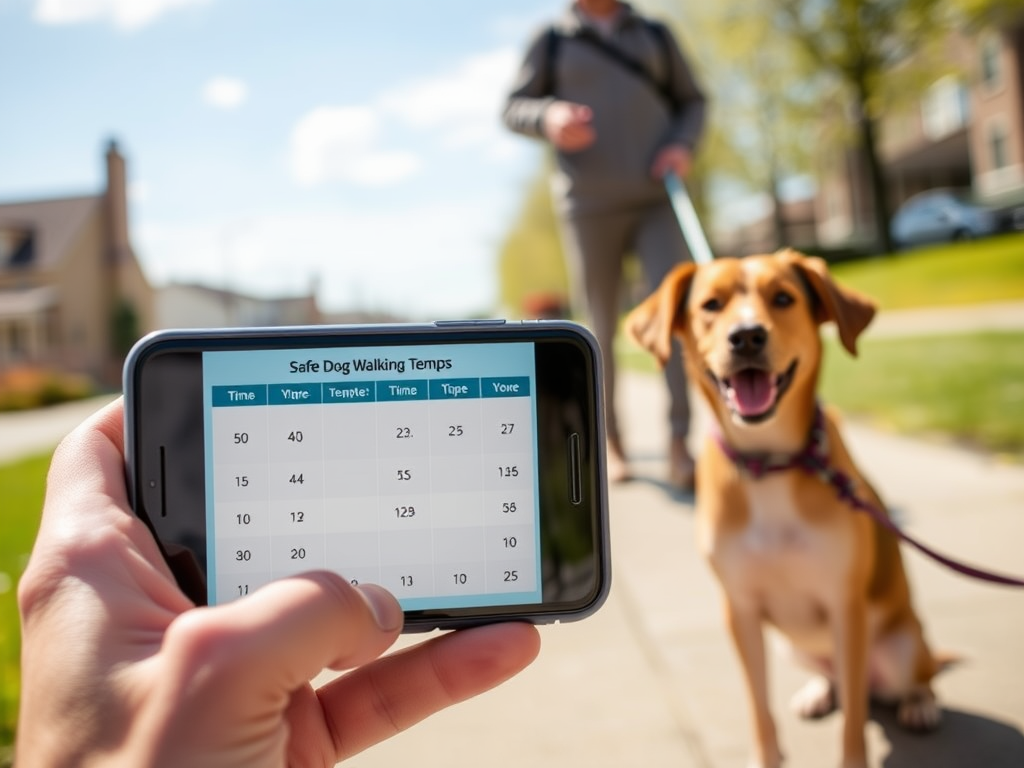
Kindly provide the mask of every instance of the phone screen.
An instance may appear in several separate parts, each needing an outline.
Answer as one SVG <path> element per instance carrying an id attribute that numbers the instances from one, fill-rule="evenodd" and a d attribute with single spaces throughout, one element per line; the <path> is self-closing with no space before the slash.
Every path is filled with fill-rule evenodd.
<path id="1" fill-rule="evenodd" d="M 393 592 L 405 610 L 538 603 L 542 600 L 540 568 L 535 354 L 531 342 L 494 345 L 394 346 L 290 350 L 210 351 L 203 353 L 207 530 L 208 602 L 214 604 L 238 598 L 274 579 L 312 569 L 333 569 L 354 583 L 373 581 Z"/>
<path id="2" fill-rule="evenodd" d="M 354 583 L 378 583 L 394 593 L 405 611 L 408 630 L 515 618 L 544 622 L 587 616 L 604 601 L 610 582 L 599 357 L 593 336 L 569 322 L 477 326 L 419 325 L 161 332 L 138 343 L 125 365 L 126 449 L 133 507 L 153 532 L 181 588 L 196 604 L 217 604 L 245 597 L 270 581 L 311 570 L 330 569 Z"/>

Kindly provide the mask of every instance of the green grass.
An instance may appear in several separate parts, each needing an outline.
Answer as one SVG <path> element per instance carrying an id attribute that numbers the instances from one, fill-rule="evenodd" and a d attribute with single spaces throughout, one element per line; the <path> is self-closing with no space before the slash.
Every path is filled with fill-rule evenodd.
<path id="1" fill-rule="evenodd" d="M 851 358 L 832 338 L 826 338 L 825 357 L 822 369 L 821 390 L 823 400 L 882 428 L 931 438 L 937 436 L 1024 461 L 1024 331 L 874 339 L 869 336 L 858 341 L 859 357 Z M 626 341 L 617 347 L 617 360 L 624 369 L 653 374 L 657 372 L 653 357 Z"/>
<path id="2" fill-rule="evenodd" d="M 37 532 L 45 485 L 45 478 L 51 457 L 47 454 L 0 466 L 0 508 L 2 516 L 2 534 L 0 538 L 0 765 L 5 765 L 10 756 L 4 754 L 13 743 L 20 686 L 19 664 L 20 637 L 16 598 L 16 585 L 23 571 Z"/>
<path id="3" fill-rule="evenodd" d="M 972 242 L 951 244 L 907 251 L 898 254 L 838 265 L 831 270 L 838 281 L 874 298 L 883 310 L 974 304 L 979 303 L 1024 300 L 1024 234 L 1013 234 Z"/>
<path id="4" fill-rule="evenodd" d="M 852 414 L 864 416 L 885 429 L 919 435 L 941 435 L 977 448 L 1024 460 L 1024 332 L 986 332 L 957 335 L 878 339 L 868 337 L 859 341 L 859 357 L 853 360 L 835 342 L 828 340 L 822 378 L 822 398 Z"/>

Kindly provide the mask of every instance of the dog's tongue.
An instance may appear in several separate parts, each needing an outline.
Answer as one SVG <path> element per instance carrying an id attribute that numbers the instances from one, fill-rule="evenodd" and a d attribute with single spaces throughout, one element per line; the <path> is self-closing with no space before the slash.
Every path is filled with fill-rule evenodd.
<path id="1" fill-rule="evenodd" d="M 757 416 L 768 410 L 774 402 L 776 391 L 773 376 L 768 372 L 759 370 L 749 369 L 740 372 L 731 377 L 729 395 L 735 409 L 742 416 Z"/>

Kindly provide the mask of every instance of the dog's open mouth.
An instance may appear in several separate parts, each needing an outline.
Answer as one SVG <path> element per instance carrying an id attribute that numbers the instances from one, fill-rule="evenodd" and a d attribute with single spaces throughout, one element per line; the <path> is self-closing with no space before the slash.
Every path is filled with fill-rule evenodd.
<path id="1" fill-rule="evenodd" d="M 709 375 L 715 382 L 721 394 L 732 411 L 746 422 L 755 423 L 765 420 L 773 414 L 780 399 L 792 383 L 798 362 L 795 359 L 783 373 L 777 374 L 771 371 L 756 367 L 743 368 L 726 377 L 718 378 L 709 371 Z"/>

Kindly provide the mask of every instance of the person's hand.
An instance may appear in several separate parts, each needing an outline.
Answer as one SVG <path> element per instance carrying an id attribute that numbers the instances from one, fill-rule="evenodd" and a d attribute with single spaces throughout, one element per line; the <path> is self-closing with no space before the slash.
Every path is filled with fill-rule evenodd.
<path id="1" fill-rule="evenodd" d="M 664 146 L 657 154 L 651 167 L 651 173 L 654 178 L 661 179 L 669 172 L 673 172 L 682 180 L 686 179 L 692 169 L 692 153 L 684 146 L 676 144 Z"/>
<path id="2" fill-rule="evenodd" d="M 148 529 L 129 511 L 125 490 L 122 435 L 123 411 L 120 401 L 99 412 L 62 442 L 52 461 L 40 533 L 19 589 L 23 637 L 22 697 L 15 764 L 29 766 L 81 765 L 156 766 L 329 766 L 399 732 L 440 709 L 484 691 L 509 678 L 531 662 L 540 648 L 536 628 L 525 624 L 496 625 L 442 635 L 383 659 L 376 658 L 394 642 L 403 624 L 398 602 L 381 587 L 354 587 L 333 573 L 317 572 L 276 582 L 239 601 L 216 607 L 194 608 L 176 585 Z M 308 681 L 324 667 L 354 670 L 314 690 Z"/>
<path id="3" fill-rule="evenodd" d="M 591 123 L 592 117 L 592 110 L 584 105 L 566 101 L 553 101 L 543 112 L 542 127 L 544 135 L 557 149 L 567 152 L 573 152 L 582 150 L 593 144 L 596 135 Z"/>

